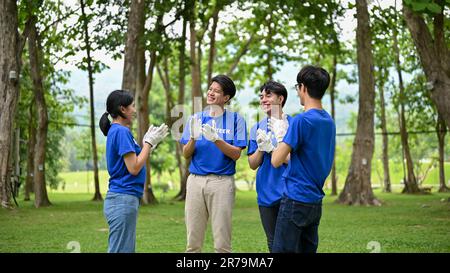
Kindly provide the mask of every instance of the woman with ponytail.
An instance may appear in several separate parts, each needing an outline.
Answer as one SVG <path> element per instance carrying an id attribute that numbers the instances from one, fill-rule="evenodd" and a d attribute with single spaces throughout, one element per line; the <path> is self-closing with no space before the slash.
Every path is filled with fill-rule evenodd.
<path id="1" fill-rule="evenodd" d="M 167 125 L 163 124 L 159 127 L 151 126 L 144 136 L 141 148 L 132 135 L 130 128 L 136 113 L 133 96 L 129 92 L 121 90 L 117 90 L 110 93 L 106 101 L 107 111 L 102 116 L 99 122 L 100 129 L 107 138 L 106 147 L 106 155 L 108 172 L 110 177 L 109 182 L 109 187 L 104 204 L 104 213 L 109 226 L 108 252 L 112 253 L 123 252 L 135 252 L 136 229 L 137 215 L 140 197 L 142 197 L 146 175 L 145 163 L 151 151 L 155 149 L 159 142 L 163 140 L 168 134 L 168 129 Z M 112 123 L 107 117 L 111 115 Z"/>

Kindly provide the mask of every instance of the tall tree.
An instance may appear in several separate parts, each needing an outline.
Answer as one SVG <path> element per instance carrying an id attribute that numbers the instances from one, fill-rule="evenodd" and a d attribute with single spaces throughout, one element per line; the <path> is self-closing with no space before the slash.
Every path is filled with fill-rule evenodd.
<path id="1" fill-rule="evenodd" d="M 38 118 L 36 140 L 34 164 L 34 177 L 35 207 L 43 207 L 51 205 L 47 194 L 45 174 L 45 163 L 48 128 L 48 111 L 45 96 L 45 92 L 43 83 L 42 60 L 42 48 L 38 31 L 36 24 L 37 17 L 33 16 L 28 42 L 31 74 L 35 95 L 36 109 Z"/>
<path id="2" fill-rule="evenodd" d="M 122 82 L 122 89 L 130 91 L 134 95 L 137 111 L 137 132 L 139 144 L 141 143 L 144 135 L 148 128 L 149 124 L 149 115 L 148 100 L 153 80 L 153 73 L 156 61 L 156 50 L 154 45 L 150 53 L 150 60 L 147 75 L 145 75 L 145 34 L 145 28 L 147 4 L 145 0 L 131 1 L 128 13 L 128 25 L 126 37 L 124 60 L 124 66 Z M 145 204 L 157 203 L 151 187 L 151 172 L 149 160 L 146 160 L 146 180 L 144 186 L 144 193 L 141 201 Z M 160 24 L 160 19 L 157 23 Z"/>
<path id="3" fill-rule="evenodd" d="M 399 123 L 401 140 L 403 152 L 406 160 L 406 175 L 404 178 L 404 183 L 405 187 L 403 192 L 408 193 L 415 193 L 420 192 L 414 172 L 414 168 L 408 138 L 407 125 L 405 115 L 405 107 L 404 103 L 405 97 L 405 90 L 401 65 L 400 58 L 400 51 L 398 43 L 397 32 L 397 26 L 394 26 L 393 33 L 393 46 L 394 54 L 395 68 L 397 72 L 399 85 Z"/>
<path id="4" fill-rule="evenodd" d="M 15 112 L 19 95 L 19 77 L 21 69 L 21 56 L 28 33 L 31 26 L 28 19 L 22 35 L 18 34 L 18 16 L 17 1 L 13 0 L 3 0 L 0 5 L 0 50 L 3 54 L 0 54 L 0 67 L 2 67 L 0 81 L 0 97 L 3 97 L 0 101 L 0 190 L 0 200 L 2 208 L 9 208 L 11 195 L 10 179 L 11 173 L 11 163 L 12 131 Z"/>
<path id="5" fill-rule="evenodd" d="M 383 192 L 391 192 L 391 182 L 389 170 L 389 140 L 387 132 L 386 103 L 385 94 L 386 85 L 389 80 L 389 70 L 392 66 L 393 61 L 391 51 L 392 50 L 391 45 L 392 29 L 396 28 L 396 21 L 394 18 L 395 8 L 390 7 L 386 9 L 378 5 L 373 5 L 372 10 L 373 22 L 372 26 L 374 50 L 374 63 L 377 68 L 375 71 L 376 86 L 378 90 L 378 99 L 376 105 L 376 112 L 382 134 L 382 155 L 381 155 L 383 166 Z"/>
<path id="6" fill-rule="evenodd" d="M 210 34 L 210 38 L 209 55 L 207 71 L 207 82 L 205 83 L 209 84 L 211 82 L 214 64 L 214 62 L 216 54 L 216 37 L 217 27 L 219 19 L 219 13 L 220 11 L 216 4 L 214 8 L 213 15 L 213 21 L 212 28 Z"/>
<path id="7" fill-rule="evenodd" d="M 390 168 L 389 167 L 389 145 L 387 131 L 386 110 L 386 104 L 384 94 L 385 83 L 384 79 L 385 79 L 388 73 L 386 67 L 379 67 L 379 74 L 382 74 L 384 76 L 380 76 L 380 81 L 378 82 L 379 94 L 380 115 L 380 119 L 382 134 L 382 154 L 383 170 L 384 176 L 383 183 L 384 187 L 383 188 L 384 192 L 391 192 Z"/>
<path id="8" fill-rule="evenodd" d="M 122 89 L 130 91 L 134 95 L 136 91 L 137 72 L 138 56 L 138 46 L 141 41 L 142 37 L 140 37 L 140 29 L 142 29 L 142 24 L 145 17 L 145 0 L 135 0 L 131 1 L 128 14 L 128 26 L 126 34 L 126 39 L 124 59 L 124 65 L 122 83 Z"/>
<path id="9" fill-rule="evenodd" d="M 411 0 L 403 0 L 403 14 L 420 58 L 421 63 L 428 81 L 428 87 L 432 99 L 448 127 L 450 127 L 450 90 L 450 52 L 448 40 L 445 35 L 444 5 L 448 5 L 448 1 L 444 0 L 427 1 Z M 432 18 L 432 25 L 433 35 L 430 31 L 430 28 L 425 17 Z M 427 12 L 432 16 L 424 16 Z"/>
<path id="10" fill-rule="evenodd" d="M 94 70 L 92 66 L 91 49 L 91 45 L 89 32 L 89 28 L 88 24 L 89 20 L 85 10 L 86 5 L 85 0 L 80 0 L 81 8 L 82 23 L 83 28 L 84 36 L 83 34 L 84 39 L 86 54 L 86 61 L 89 83 L 89 91 L 90 113 L 90 117 L 91 141 L 93 161 L 95 193 L 92 201 L 102 201 L 103 199 L 100 190 L 99 177 L 97 148 L 95 132 L 95 121 L 94 98 L 94 77 L 93 79 Z"/>
<path id="11" fill-rule="evenodd" d="M 199 62 L 199 56 L 198 58 L 199 52 L 197 51 L 197 38 L 196 21 L 198 16 L 197 0 L 189 0 L 187 2 L 189 14 L 189 19 L 190 41 L 190 54 L 191 74 L 192 104 L 192 108 L 194 110 L 195 98 L 203 98 L 201 90 L 201 62 Z"/>
<path id="12" fill-rule="evenodd" d="M 185 90 L 186 62 L 185 64 L 186 56 L 186 40 L 187 24 L 187 20 L 183 17 L 182 35 L 179 40 L 180 42 L 178 50 L 179 52 L 178 78 L 178 105 L 183 106 L 183 113 L 185 113 Z M 183 161 L 182 152 L 182 147 L 181 143 L 177 142 L 176 145 L 176 157 L 178 165 L 180 178 L 180 189 L 175 198 L 176 200 L 183 201 L 186 197 L 186 193 L 187 179 L 189 175 L 189 169 L 190 159 Z"/>
<path id="13" fill-rule="evenodd" d="M 359 82 L 359 105 L 356 134 L 353 144 L 353 149 L 351 162 L 343 191 L 339 194 L 338 202 L 351 205 L 381 205 L 378 199 L 374 196 L 371 185 L 371 164 L 374 148 L 374 106 L 375 90 L 373 72 L 373 59 L 371 41 L 371 33 L 368 9 L 366 0 L 356 0 L 356 7 L 357 27 L 356 31 L 357 55 Z"/>

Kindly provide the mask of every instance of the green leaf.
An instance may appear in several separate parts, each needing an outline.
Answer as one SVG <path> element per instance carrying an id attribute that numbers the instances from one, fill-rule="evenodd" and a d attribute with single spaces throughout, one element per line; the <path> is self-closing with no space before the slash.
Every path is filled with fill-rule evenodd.
<path id="1" fill-rule="evenodd" d="M 427 5 L 427 3 L 415 2 L 413 2 L 412 5 L 413 10 L 416 11 L 422 11 L 426 9 Z"/>
<path id="2" fill-rule="evenodd" d="M 431 3 L 429 3 L 427 7 L 428 10 L 432 12 L 437 14 L 441 13 L 441 7 L 437 4 L 433 2 Z"/>

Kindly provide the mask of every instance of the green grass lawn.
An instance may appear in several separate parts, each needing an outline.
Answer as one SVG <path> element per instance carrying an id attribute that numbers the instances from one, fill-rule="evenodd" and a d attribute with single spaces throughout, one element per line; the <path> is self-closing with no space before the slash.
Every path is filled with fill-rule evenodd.
<path id="1" fill-rule="evenodd" d="M 323 216 L 319 230 L 320 241 L 318 252 L 371 252 L 367 247 L 370 241 L 380 242 L 381 252 L 450 252 L 450 203 L 446 201 L 450 194 L 436 194 L 412 196 L 397 193 L 387 194 L 376 191 L 376 195 L 385 203 L 380 207 L 351 207 L 335 204 L 334 197 L 327 196 L 324 200 Z M 67 247 L 70 241 L 79 241 L 81 252 L 106 252 L 107 248 L 108 227 L 102 213 L 103 203 L 89 201 L 93 194 L 52 192 L 48 195 L 53 205 L 47 208 L 34 209 L 32 202 L 19 201 L 20 208 L 12 210 L 0 210 L 0 252 L 71 252 Z M 137 229 L 137 252 L 184 252 L 186 241 L 184 219 L 184 203 L 171 201 L 176 192 L 172 191 L 163 196 L 161 192 L 156 192 L 156 196 L 160 199 L 160 204 L 140 207 Z M 233 252 L 267 252 L 265 236 L 260 222 L 255 191 L 237 191 L 237 198 L 233 218 Z M 204 252 L 214 252 L 210 227 L 208 227 Z"/>
<path id="2" fill-rule="evenodd" d="M 78 172 L 62 172 L 58 175 L 65 181 L 59 185 L 57 189 L 49 189 L 49 192 L 58 193 L 94 193 L 93 172 L 80 171 Z M 402 171 L 402 167 L 400 163 L 391 162 L 391 180 L 393 191 L 401 191 L 403 186 L 400 182 L 403 176 Z M 439 170 L 437 167 L 431 169 L 423 182 L 422 186 L 432 187 L 432 192 L 436 192 L 439 187 Z M 179 189 L 177 172 L 174 173 L 164 172 L 161 177 L 161 183 L 166 183 L 170 180 L 174 189 Z M 99 175 L 100 187 L 102 194 L 106 193 L 108 186 L 108 182 L 109 176 L 107 170 L 100 170 Z M 382 170 L 377 171 L 372 167 L 372 186 L 375 188 L 382 187 Z M 338 172 L 338 188 L 342 189 L 346 176 L 346 169 Z M 447 181 L 450 179 L 450 162 L 446 162 L 445 166 L 445 170 Z M 239 188 L 244 189 L 248 186 L 244 183 L 246 182 L 236 181 Z M 330 179 L 329 177 L 325 185 L 325 189 L 331 189 Z M 157 177 L 153 173 L 152 180 L 154 185 L 158 185 Z"/>

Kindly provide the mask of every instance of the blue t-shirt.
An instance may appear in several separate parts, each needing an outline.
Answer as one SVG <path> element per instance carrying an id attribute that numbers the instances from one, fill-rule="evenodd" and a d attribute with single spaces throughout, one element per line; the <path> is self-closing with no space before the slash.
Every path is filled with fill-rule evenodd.
<path id="1" fill-rule="evenodd" d="M 290 161 L 284 175 L 286 185 L 285 194 L 288 198 L 305 203 L 317 203 L 321 201 L 325 194 L 322 189 L 325 181 L 330 172 L 334 158 L 336 129 L 334 121 L 325 110 L 311 109 L 294 117 L 283 140 L 287 144 L 292 148 Z"/>
<path id="2" fill-rule="evenodd" d="M 145 164 L 137 176 L 130 174 L 125 164 L 124 155 L 131 153 L 136 153 L 137 157 L 140 153 L 141 149 L 132 135 L 130 129 L 117 123 L 113 123 L 107 134 L 106 149 L 106 155 L 108 172 L 110 176 L 109 183 L 109 191 L 119 193 L 133 195 L 139 198 L 142 197 L 144 185 L 146 177 L 146 171 Z"/>
<path id="3" fill-rule="evenodd" d="M 275 205 L 279 202 L 283 195 L 285 184 L 282 176 L 288 164 L 283 164 L 278 168 L 274 168 L 271 164 L 271 153 L 264 152 L 262 162 L 257 171 L 256 178 L 257 201 L 259 206 L 270 207 Z M 268 119 L 266 118 L 253 126 L 250 132 L 250 137 L 247 154 L 250 155 L 256 152 L 258 147 L 256 142 L 257 130 L 261 129 L 268 132 L 267 123 Z M 272 135 L 272 144 L 276 147 L 277 145 L 277 139 Z M 291 123 L 292 118 L 287 115 L 288 122 Z"/>
<path id="4" fill-rule="evenodd" d="M 189 168 L 190 173 L 200 175 L 206 175 L 210 174 L 221 175 L 234 175 L 236 171 L 235 169 L 236 163 L 234 160 L 224 154 L 215 144 L 208 140 L 202 135 L 195 143 L 195 148 Z M 234 146 L 244 149 L 247 143 L 246 122 L 240 115 L 235 112 L 225 111 L 222 116 L 216 117 L 210 117 L 208 111 L 204 111 L 195 114 L 197 118 L 201 118 L 202 124 L 210 124 L 212 127 L 212 121 L 214 118 L 218 134 L 221 139 Z M 184 127 L 184 131 L 179 143 L 187 144 L 190 138 L 189 122 L 192 118 L 192 115 Z"/>

